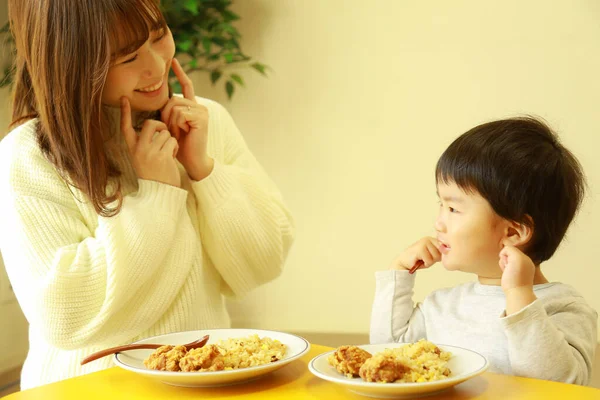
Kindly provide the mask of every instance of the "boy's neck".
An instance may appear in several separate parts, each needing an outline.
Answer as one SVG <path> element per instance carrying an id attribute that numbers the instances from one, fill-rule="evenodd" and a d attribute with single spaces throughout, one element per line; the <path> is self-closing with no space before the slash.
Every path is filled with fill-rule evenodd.
<path id="1" fill-rule="evenodd" d="M 534 285 L 549 283 L 549 282 L 543 274 L 540 267 L 536 266 L 534 275 L 533 284 Z M 491 278 L 480 276 L 478 276 L 479 283 L 483 285 L 488 285 L 501 286 L 501 277 L 497 278 Z"/>

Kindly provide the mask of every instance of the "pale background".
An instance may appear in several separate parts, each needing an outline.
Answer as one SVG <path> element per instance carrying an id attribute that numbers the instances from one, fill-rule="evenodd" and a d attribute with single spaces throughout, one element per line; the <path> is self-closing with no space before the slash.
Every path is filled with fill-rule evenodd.
<path id="1" fill-rule="evenodd" d="M 555 257 L 542 266 L 548 279 L 572 284 L 596 310 L 600 310 L 600 269 L 597 264 L 600 181 L 600 112 L 600 45 L 600 2 L 593 0 L 553 2 L 541 1 L 479 1 L 293 0 L 237 0 L 235 10 L 243 17 L 239 23 L 244 51 L 272 67 L 269 79 L 245 70 L 246 88 L 238 91 L 231 103 L 227 101 L 222 87 L 211 88 L 205 76 L 195 76 L 197 94 L 219 100 L 230 110 L 254 154 L 279 186 L 297 222 L 297 238 L 281 278 L 259 289 L 244 300 L 230 304 L 235 326 L 303 332 L 367 333 L 376 271 L 386 268 L 397 253 L 423 235 L 432 234 L 437 207 L 433 171 L 438 157 L 455 137 L 477 124 L 493 119 L 529 113 L 544 117 L 560 134 L 563 141 L 581 161 L 588 177 L 589 189 L 584 208 Z M 0 307 L 0 355 L 19 353 L 26 332 L 13 303 Z M 434 289 L 472 280 L 472 276 L 436 269 L 420 272 L 414 293 L 418 301 Z M 8 123 L 7 114 L 0 114 L 2 128 Z M 0 1 L 1 10 L 4 21 L 6 0 Z M 1 92 L 0 104 L 6 104 L 6 92 Z"/>

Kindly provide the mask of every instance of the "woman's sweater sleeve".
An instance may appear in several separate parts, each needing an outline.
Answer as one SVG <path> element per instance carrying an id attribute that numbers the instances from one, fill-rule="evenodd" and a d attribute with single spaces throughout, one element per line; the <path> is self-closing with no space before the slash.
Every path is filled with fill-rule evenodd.
<path id="1" fill-rule="evenodd" d="M 175 269 L 167 269 L 162 264 L 171 244 L 177 235 L 178 223 L 185 211 L 186 191 L 152 181 L 139 181 L 139 192 L 125 197 L 121 211 L 116 216 L 108 218 L 99 217 L 95 230 L 85 223 L 72 192 L 41 154 L 28 155 L 21 146 L 10 145 L 14 138 L 6 138 L 0 147 L 0 245 L 6 268 L 18 300 L 32 328 L 38 330 L 51 345 L 63 349 L 74 349 L 86 346 L 125 342 L 148 328 L 165 312 L 182 286 L 190 266 L 181 264 Z"/>
<path id="2" fill-rule="evenodd" d="M 209 176 L 198 182 L 193 182 L 193 189 L 198 200 L 200 231 L 204 248 L 226 284 L 224 292 L 230 295 L 239 295 L 275 278 L 281 273 L 286 257 L 293 241 L 294 231 L 293 220 L 282 199 L 280 192 L 253 156 L 229 113 L 220 104 L 211 102 L 207 105 L 209 109 L 210 122 L 209 135 L 220 135 L 218 140 L 222 140 L 223 150 L 221 157 L 215 157 L 215 167 Z"/>

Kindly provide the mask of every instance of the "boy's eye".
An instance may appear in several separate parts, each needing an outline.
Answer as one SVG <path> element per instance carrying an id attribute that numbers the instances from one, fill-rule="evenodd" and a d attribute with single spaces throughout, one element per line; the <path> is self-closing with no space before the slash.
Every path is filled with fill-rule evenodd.
<path id="1" fill-rule="evenodd" d="M 448 206 L 447 208 L 450 213 L 458 213 L 458 209 L 457 211 L 455 208 Z M 444 203 L 443 205 L 442 201 L 438 201 L 438 204 L 440 208 L 444 207 Z"/>

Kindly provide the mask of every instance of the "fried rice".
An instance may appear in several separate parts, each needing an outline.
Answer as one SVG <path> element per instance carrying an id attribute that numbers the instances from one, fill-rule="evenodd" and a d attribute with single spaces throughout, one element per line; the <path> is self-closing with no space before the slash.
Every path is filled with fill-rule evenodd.
<path id="1" fill-rule="evenodd" d="M 417 342 L 394 348 L 389 348 L 372 355 L 356 346 L 343 346 L 339 348 L 328 359 L 329 364 L 335 367 L 337 371 L 350 377 L 356 376 L 356 370 L 360 369 L 358 375 L 367 382 L 390 383 L 419 383 L 440 380 L 448 378 L 451 372 L 447 365 L 452 356 L 450 352 L 444 351 L 431 342 L 422 339 Z M 352 370 L 346 367 L 351 364 Z"/>
<path id="2" fill-rule="evenodd" d="M 183 346 L 163 346 L 151 354 L 144 362 L 145 366 L 150 369 L 167 371 L 200 372 L 230 370 L 250 367 L 267 364 L 281 360 L 285 355 L 288 346 L 278 341 L 267 337 L 261 338 L 256 334 L 241 338 L 233 338 L 221 340 L 217 343 L 207 345 L 201 348 L 188 350 Z"/>

